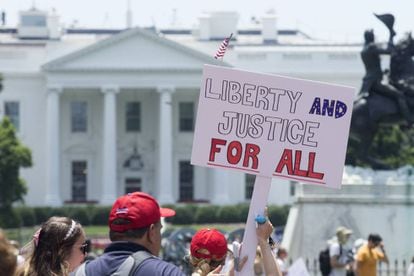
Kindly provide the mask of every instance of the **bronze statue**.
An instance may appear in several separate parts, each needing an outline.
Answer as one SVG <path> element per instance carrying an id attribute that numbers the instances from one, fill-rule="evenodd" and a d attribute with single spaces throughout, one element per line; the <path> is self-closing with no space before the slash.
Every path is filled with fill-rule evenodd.
<path id="1" fill-rule="evenodd" d="M 356 138 L 359 142 L 358 154 L 360 159 L 370 163 L 373 168 L 387 169 L 381 161 L 370 157 L 368 153 L 372 140 L 378 128 L 379 124 L 395 124 L 411 126 L 414 122 L 411 112 L 414 108 L 414 64 L 412 57 L 414 54 L 414 42 L 410 34 L 396 45 L 393 44 L 393 38 L 395 35 L 393 28 L 394 17 L 389 14 L 377 16 L 388 28 L 390 32 L 390 36 L 387 48 L 382 48 L 374 43 L 375 41 L 373 30 L 369 30 L 364 33 L 365 43 L 361 55 L 366 71 L 359 97 L 354 104 L 353 114 L 351 124 L 351 138 Z M 380 54 L 388 54 L 391 56 L 388 83 L 382 82 L 383 78 L 383 74 L 380 63 Z"/>

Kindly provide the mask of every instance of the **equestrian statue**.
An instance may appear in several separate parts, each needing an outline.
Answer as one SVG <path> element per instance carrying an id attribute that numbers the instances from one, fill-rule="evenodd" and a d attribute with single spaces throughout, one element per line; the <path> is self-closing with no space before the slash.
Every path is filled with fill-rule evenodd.
<path id="1" fill-rule="evenodd" d="M 398 124 L 403 130 L 412 127 L 414 123 L 414 63 L 412 57 L 414 54 L 414 42 L 410 33 L 394 46 L 393 39 L 396 33 L 393 28 L 394 22 L 394 16 L 390 14 L 376 15 L 387 27 L 390 33 L 387 46 L 383 47 L 375 43 L 375 38 L 373 30 L 367 30 L 364 34 L 365 43 L 361 52 L 361 56 L 366 72 L 363 78 L 361 90 L 354 104 L 351 126 L 350 138 L 358 141 L 357 152 L 358 158 L 368 164 L 375 169 L 387 169 L 387 166 L 379 160 L 370 156 L 369 150 L 376 133 L 380 125 L 391 125 Z M 384 73 L 381 67 L 381 55 L 390 55 L 390 66 L 388 71 Z"/>

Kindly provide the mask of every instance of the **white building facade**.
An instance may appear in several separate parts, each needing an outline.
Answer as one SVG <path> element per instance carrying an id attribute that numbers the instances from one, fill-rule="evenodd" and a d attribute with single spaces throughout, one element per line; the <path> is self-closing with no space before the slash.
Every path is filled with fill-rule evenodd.
<path id="1" fill-rule="evenodd" d="M 212 58 L 221 41 L 222 35 L 215 35 L 213 26 L 207 25 L 223 16 L 231 16 L 230 24 L 234 24 L 235 14 L 213 14 L 200 20 L 199 36 L 193 32 L 160 32 L 136 28 L 110 35 L 91 31 L 87 35 L 67 33 L 57 37 L 55 27 L 51 34 L 39 32 L 48 37 L 36 38 L 24 37 L 28 32 L 13 33 L 11 29 L 0 29 L 0 70 L 4 79 L 4 88 L 0 96 L 1 114 L 11 118 L 23 143 L 32 150 L 33 167 L 22 170 L 22 176 L 26 181 L 29 189 L 25 201 L 30 206 L 46 205 L 57 206 L 70 203 L 93 203 L 109 205 L 121 194 L 138 190 L 153 194 L 161 203 L 200 202 L 219 204 L 231 204 L 248 201 L 255 178 L 242 173 L 191 166 L 190 162 L 194 124 L 203 64 L 213 64 L 354 86 L 359 86 L 363 68 L 359 58 L 360 45 L 336 45 L 314 42 L 299 32 L 278 32 L 272 17 L 267 17 L 261 33 L 237 31 L 235 40 L 225 56 L 225 63 Z M 275 179 L 269 197 L 269 204 L 287 204 L 293 202 L 293 183 Z"/>

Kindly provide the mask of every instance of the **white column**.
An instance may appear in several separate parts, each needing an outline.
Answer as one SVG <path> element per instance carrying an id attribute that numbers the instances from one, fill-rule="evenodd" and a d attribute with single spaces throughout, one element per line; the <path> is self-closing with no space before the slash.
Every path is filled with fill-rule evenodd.
<path id="1" fill-rule="evenodd" d="M 172 167 L 173 163 L 172 152 L 172 103 L 172 93 L 174 93 L 175 89 L 174 87 L 166 86 L 156 88 L 159 93 L 159 107 L 160 111 L 159 120 L 159 158 L 158 181 L 159 179 L 158 188 L 158 201 L 162 204 L 174 203 L 172 184 L 174 183 L 173 178 Z"/>
<path id="2" fill-rule="evenodd" d="M 60 144 L 59 146 L 60 138 L 60 119 L 59 121 L 60 113 L 60 94 L 62 91 L 62 87 L 56 86 L 58 87 L 48 87 L 47 92 L 46 132 L 46 185 L 45 204 L 51 206 L 58 206 L 62 204 L 60 193 Z"/>
<path id="3" fill-rule="evenodd" d="M 103 126 L 103 140 L 102 171 L 103 169 L 102 178 L 102 194 L 100 203 L 104 205 L 112 205 L 117 197 L 117 154 L 116 133 L 117 135 L 116 126 L 116 95 L 119 91 L 119 88 L 115 86 L 106 86 L 101 88 L 101 92 L 104 94 L 104 103 Z"/>
<path id="4" fill-rule="evenodd" d="M 211 199 L 211 203 L 220 205 L 229 203 L 229 172 L 225 170 L 215 168 L 213 174 L 214 191 Z"/>

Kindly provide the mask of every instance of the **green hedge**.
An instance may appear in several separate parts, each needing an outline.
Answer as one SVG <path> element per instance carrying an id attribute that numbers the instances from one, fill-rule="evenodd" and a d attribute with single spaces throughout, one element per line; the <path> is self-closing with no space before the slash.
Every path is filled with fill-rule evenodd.
<path id="1" fill-rule="evenodd" d="M 91 211 L 91 225 L 106 225 L 108 224 L 108 220 L 111 207 L 107 206 L 105 207 L 99 206 L 95 206 Z"/>
<path id="2" fill-rule="evenodd" d="M 195 205 L 189 204 L 191 205 L 173 207 L 175 206 L 169 204 L 168 208 L 172 208 L 176 211 L 176 215 L 172 217 L 167 218 L 166 221 L 173 224 L 185 224 L 183 225 L 189 224 L 193 224 L 195 221 L 195 214 L 199 208 Z"/>
<path id="3" fill-rule="evenodd" d="M 21 221 L 21 225 L 25 227 L 36 225 L 36 215 L 34 209 L 29 207 L 23 207 L 16 210 L 20 215 Z"/>
<path id="4" fill-rule="evenodd" d="M 240 209 L 235 206 L 223 206 L 218 208 L 216 216 L 216 222 L 225 223 L 232 223 L 241 222 Z"/>
<path id="5" fill-rule="evenodd" d="M 107 225 L 110 207 L 106 206 L 65 206 L 57 208 L 43 207 L 16 207 L 11 210 L 0 210 L 0 228 L 13 228 L 21 226 L 27 227 L 41 224 L 52 216 L 68 216 L 78 221 L 83 225 Z M 214 223 L 243 223 L 246 221 L 249 209 L 249 204 L 241 204 L 225 206 L 186 204 L 181 204 L 177 205 L 172 205 L 164 206 L 176 210 L 176 215 L 166 219 L 168 223 L 187 225 L 193 224 Z M 288 214 L 290 206 L 269 206 L 268 209 L 270 218 L 274 226 L 280 226 L 286 224 Z"/>
<path id="6" fill-rule="evenodd" d="M 282 226 L 286 224 L 287 219 L 290 207 L 291 206 L 286 205 L 284 206 L 269 206 L 268 209 L 268 215 L 270 220 L 274 226 Z"/>
<path id="7" fill-rule="evenodd" d="M 5 208 L 0 208 L 0 228 L 15 228 L 20 227 L 22 223 L 20 214 L 17 210 L 13 209 Z"/>
<path id="8" fill-rule="evenodd" d="M 218 206 L 211 205 L 207 205 L 197 209 L 195 213 L 195 217 L 194 218 L 196 223 L 200 223 L 198 224 L 205 223 L 212 223 L 217 222 L 217 212 Z"/>

